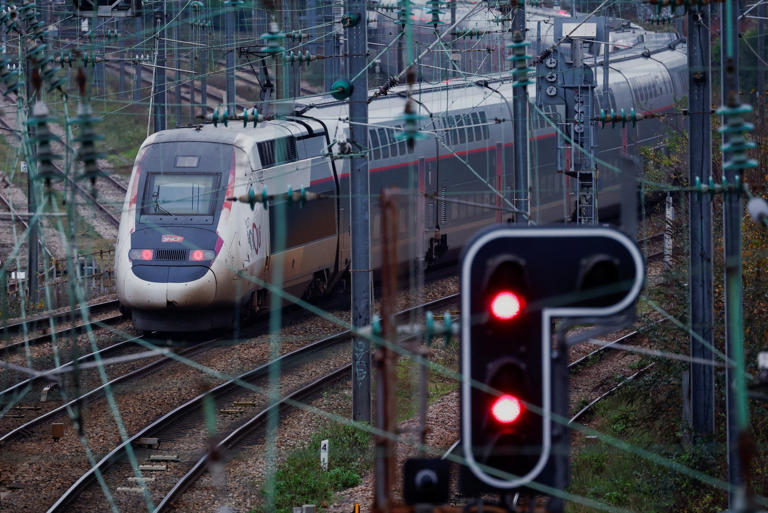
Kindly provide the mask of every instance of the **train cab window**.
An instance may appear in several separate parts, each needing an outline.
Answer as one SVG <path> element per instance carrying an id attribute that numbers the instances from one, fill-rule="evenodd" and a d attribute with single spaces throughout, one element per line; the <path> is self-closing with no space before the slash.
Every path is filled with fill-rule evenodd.
<path id="1" fill-rule="evenodd" d="M 174 173 L 170 174 L 150 173 L 145 188 L 141 210 L 142 215 L 179 216 L 209 216 L 213 215 L 219 179 L 219 174 L 190 174 Z"/>
<path id="2" fill-rule="evenodd" d="M 471 116 L 471 120 L 473 125 L 474 135 L 475 140 L 481 140 L 483 137 L 479 114 L 476 112 L 472 112 L 470 116 Z"/>
<path id="3" fill-rule="evenodd" d="M 296 138 L 291 136 L 260 142 L 257 145 L 263 169 L 282 164 L 298 160 Z"/>
<path id="4" fill-rule="evenodd" d="M 381 160 L 381 149 L 379 139 L 375 129 L 369 130 L 369 132 L 372 153 L 373 155 L 373 160 Z"/>
<path id="5" fill-rule="evenodd" d="M 377 129 L 379 137 L 381 146 L 382 158 L 386 159 L 389 158 L 390 153 L 389 150 L 389 142 L 386 130 L 382 128 Z"/>

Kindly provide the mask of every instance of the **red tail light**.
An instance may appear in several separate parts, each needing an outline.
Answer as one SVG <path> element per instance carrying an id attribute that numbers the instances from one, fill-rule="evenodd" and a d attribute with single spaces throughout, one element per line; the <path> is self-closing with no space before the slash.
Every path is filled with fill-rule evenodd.
<path id="1" fill-rule="evenodd" d="M 197 250 L 193 250 L 190 254 L 190 260 L 197 261 L 202 261 L 204 258 L 204 254 L 202 250 L 198 249 Z"/>

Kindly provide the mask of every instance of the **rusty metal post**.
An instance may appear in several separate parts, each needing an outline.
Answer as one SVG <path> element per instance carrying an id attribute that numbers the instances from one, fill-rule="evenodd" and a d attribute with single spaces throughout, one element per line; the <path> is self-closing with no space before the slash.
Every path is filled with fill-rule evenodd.
<path id="1" fill-rule="evenodd" d="M 381 226 L 382 240 L 382 293 L 381 302 L 382 338 L 390 345 L 394 345 L 397 339 L 395 322 L 397 278 L 397 255 L 398 217 L 395 191 L 386 188 L 380 195 Z M 377 376 L 375 383 L 376 393 L 376 425 L 379 430 L 389 434 L 396 433 L 396 353 L 388 346 L 382 345 L 376 349 L 374 358 Z M 375 451 L 375 478 L 374 511 L 378 513 L 389 513 L 393 504 L 391 493 L 394 486 L 396 458 L 396 442 L 390 437 L 377 436 Z"/>

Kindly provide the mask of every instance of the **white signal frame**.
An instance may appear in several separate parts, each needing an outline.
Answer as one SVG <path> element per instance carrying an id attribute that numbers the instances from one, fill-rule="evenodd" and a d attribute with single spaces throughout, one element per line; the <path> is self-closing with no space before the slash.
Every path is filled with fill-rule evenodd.
<path id="1" fill-rule="evenodd" d="M 551 448 L 551 360 L 550 356 L 551 336 L 551 322 L 552 318 L 612 316 L 628 308 L 639 296 L 644 280 L 644 263 L 637 245 L 628 237 L 619 231 L 603 227 L 553 228 L 515 228 L 503 227 L 488 232 L 475 239 L 467 249 L 461 266 L 461 291 L 471 291 L 470 269 L 475 257 L 480 249 L 491 241 L 502 238 L 560 238 L 603 237 L 615 240 L 625 247 L 635 263 L 635 276 L 630 291 L 620 302 L 608 307 L 576 307 L 546 308 L 542 309 L 542 436 L 543 446 L 541 454 L 536 464 L 528 474 L 507 480 L 492 476 L 482 469 L 474 457 L 471 446 L 472 434 L 470 417 L 471 413 L 471 391 L 472 385 L 470 381 L 471 359 L 470 344 L 462 343 L 462 416 L 461 439 L 470 443 L 463 444 L 466 463 L 474 475 L 484 483 L 493 487 L 503 489 L 512 489 L 521 487 L 534 480 L 543 470 L 549 459 Z M 462 341 L 470 340 L 470 314 L 469 293 L 463 293 L 461 300 L 461 329 Z"/>

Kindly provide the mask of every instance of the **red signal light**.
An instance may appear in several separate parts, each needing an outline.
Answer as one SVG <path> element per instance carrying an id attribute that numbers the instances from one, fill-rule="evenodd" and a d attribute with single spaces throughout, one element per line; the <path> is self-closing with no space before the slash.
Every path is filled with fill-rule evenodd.
<path id="1" fill-rule="evenodd" d="M 141 252 L 141 259 L 144 260 L 152 260 L 153 258 L 153 250 L 149 249 L 143 249 Z"/>
<path id="2" fill-rule="evenodd" d="M 190 259 L 193 261 L 202 261 L 204 258 L 204 254 L 202 250 L 198 249 L 192 251 L 190 255 Z"/>
<path id="3" fill-rule="evenodd" d="M 490 309 L 494 317 L 500 320 L 508 320 L 512 319 L 518 315 L 522 309 L 522 300 L 515 293 L 508 291 L 503 291 L 496 294 L 491 301 Z"/>
<path id="4" fill-rule="evenodd" d="M 491 412 L 494 419 L 498 422 L 504 424 L 510 424 L 515 422 L 520 416 L 523 410 L 523 406 L 519 399 L 509 394 L 504 394 L 495 400 L 491 408 Z"/>

